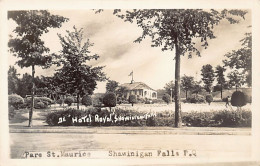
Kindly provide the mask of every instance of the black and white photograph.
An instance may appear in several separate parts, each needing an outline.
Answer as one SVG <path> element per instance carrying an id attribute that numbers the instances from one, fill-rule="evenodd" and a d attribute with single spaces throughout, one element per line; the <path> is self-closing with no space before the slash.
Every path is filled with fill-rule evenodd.
<path id="1" fill-rule="evenodd" d="M 54 165 L 123 165 L 235 165 L 259 165 L 260 149 L 259 106 L 259 50 L 258 46 L 259 24 L 256 20 L 259 15 L 260 1 L 255 0 L 248 3 L 241 1 L 233 6 L 228 3 L 210 4 L 203 6 L 189 4 L 176 6 L 172 3 L 153 5 L 144 2 L 140 5 L 122 1 L 100 4 L 100 6 L 79 1 L 78 8 L 69 5 L 63 8 L 61 0 L 53 6 L 28 5 L 15 1 L 22 6 L 2 2 L 1 20 L 2 24 L 1 31 L 1 100 L 1 151 L 2 165 L 33 165 L 37 164 Z"/>

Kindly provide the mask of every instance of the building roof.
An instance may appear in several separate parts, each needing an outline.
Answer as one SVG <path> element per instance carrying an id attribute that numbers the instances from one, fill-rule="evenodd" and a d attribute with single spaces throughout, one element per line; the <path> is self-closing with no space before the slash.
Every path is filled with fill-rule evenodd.
<path id="1" fill-rule="evenodd" d="M 132 83 L 125 83 L 119 86 L 124 87 L 128 90 L 136 90 L 147 89 L 155 91 L 156 90 L 154 90 L 144 83 L 142 82 L 136 82 Z"/>

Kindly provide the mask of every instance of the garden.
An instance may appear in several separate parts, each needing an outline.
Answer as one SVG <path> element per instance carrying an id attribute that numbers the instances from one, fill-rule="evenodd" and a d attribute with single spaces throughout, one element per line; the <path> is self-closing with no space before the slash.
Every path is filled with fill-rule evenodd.
<path id="1" fill-rule="evenodd" d="M 78 110 L 77 106 L 78 104 L 72 96 L 68 96 L 64 100 L 60 99 L 55 102 L 49 98 L 45 97 L 35 97 L 34 102 L 34 125 L 49 126 L 163 126 L 174 127 L 175 116 L 174 111 L 174 103 L 168 103 L 167 101 L 158 99 L 151 102 L 139 102 L 136 97 L 130 97 L 128 101 L 118 104 L 117 98 L 115 94 L 110 92 L 105 94 L 101 97 L 96 98 L 89 96 L 83 96 L 80 101 Z M 230 105 L 226 106 L 226 102 L 215 99 L 209 97 L 204 99 L 200 95 L 200 100 L 195 100 L 198 102 L 190 102 L 190 99 L 188 100 L 183 99 L 182 106 L 182 126 L 191 127 L 251 127 L 252 115 L 248 98 L 243 92 L 237 91 L 232 94 Z M 18 95 L 9 95 L 9 121 L 10 125 L 25 124 L 28 120 L 28 113 L 31 106 L 31 97 L 25 99 Z"/>

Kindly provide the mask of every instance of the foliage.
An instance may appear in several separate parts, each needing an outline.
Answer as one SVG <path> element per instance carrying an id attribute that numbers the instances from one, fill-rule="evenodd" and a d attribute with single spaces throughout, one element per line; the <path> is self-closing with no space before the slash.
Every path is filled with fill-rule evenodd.
<path id="1" fill-rule="evenodd" d="M 205 98 L 206 98 L 206 102 L 210 104 L 212 101 L 213 103 L 213 96 L 211 94 L 207 94 Z"/>
<path id="2" fill-rule="evenodd" d="M 197 94 L 201 92 L 202 92 L 203 88 L 200 84 L 202 83 L 200 82 L 195 81 L 192 92 L 194 95 L 194 93 Z"/>
<path id="3" fill-rule="evenodd" d="M 15 115 L 16 114 L 14 106 L 10 105 L 8 107 L 8 116 L 9 120 L 13 118 Z"/>
<path id="4" fill-rule="evenodd" d="M 168 94 L 164 94 L 162 98 L 162 100 L 168 104 L 171 102 L 171 96 Z"/>
<path id="5" fill-rule="evenodd" d="M 19 73 L 18 75 L 16 68 L 15 70 L 14 66 L 9 66 L 8 75 L 8 94 L 9 94 L 17 93 L 18 85 L 19 78 L 18 80 Z"/>
<path id="6" fill-rule="evenodd" d="M 245 79 L 244 74 L 243 74 L 236 70 L 235 70 L 231 72 L 230 72 L 227 77 L 229 78 L 229 84 L 231 87 L 235 87 L 237 91 L 237 88 L 241 87 L 245 82 Z"/>
<path id="7" fill-rule="evenodd" d="M 63 103 L 65 102 L 61 99 L 59 99 L 56 101 L 59 105 L 60 103 L 60 107 L 62 104 Z"/>
<path id="8" fill-rule="evenodd" d="M 16 109 L 17 109 L 20 107 L 18 106 L 24 103 L 24 99 L 20 96 L 16 94 L 10 94 L 12 95 L 8 95 L 8 104 L 12 106 Z"/>
<path id="9" fill-rule="evenodd" d="M 185 102 L 192 103 L 204 103 L 205 101 L 205 97 L 201 95 L 193 94 L 192 96 L 187 98 Z"/>
<path id="10" fill-rule="evenodd" d="M 82 99 L 81 103 L 86 106 L 91 106 L 92 104 L 92 100 L 91 96 L 87 95 L 86 95 L 82 97 Z"/>
<path id="11" fill-rule="evenodd" d="M 70 96 L 64 99 L 64 101 L 65 104 L 68 104 L 68 106 L 72 106 L 70 105 L 74 102 L 74 98 L 71 96 Z"/>
<path id="12" fill-rule="evenodd" d="M 226 89 L 225 83 L 226 85 L 226 79 L 225 81 L 224 73 L 226 70 L 225 68 L 219 65 L 218 65 L 215 70 L 215 76 L 217 79 L 217 83 L 220 87 L 218 91 L 221 91 L 221 99 L 222 97 L 222 92 L 225 87 Z M 213 91 L 215 90 L 216 92 L 216 89 L 213 89 Z"/>
<path id="13" fill-rule="evenodd" d="M 167 82 L 164 88 L 167 94 L 172 95 L 175 93 L 175 85 L 173 81 L 170 81 L 168 84 Z"/>
<path id="14" fill-rule="evenodd" d="M 205 65 L 203 65 L 201 70 L 202 80 L 204 83 L 204 84 L 206 91 L 210 93 L 211 92 L 211 88 L 214 80 L 214 72 L 213 67 L 209 64 Z"/>
<path id="15" fill-rule="evenodd" d="M 116 108 L 114 114 L 105 109 L 97 108 L 96 107 L 83 110 L 78 110 L 71 108 L 69 108 L 64 111 L 56 111 L 52 112 L 47 115 L 46 120 L 47 124 L 51 126 L 170 126 L 170 127 L 174 126 L 174 118 L 175 116 L 173 112 L 165 111 L 156 113 L 155 116 L 148 117 L 145 119 L 124 120 L 115 122 L 115 117 L 122 117 L 133 116 L 131 117 L 140 116 L 144 116 L 145 113 L 132 110 L 127 110 Z M 182 114 L 183 120 L 183 124 L 187 126 L 194 127 L 251 127 L 252 116 L 252 112 L 244 110 L 236 111 L 224 110 L 219 111 L 209 112 L 186 112 Z M 111 120 L 114 120 L 114 122 L 108 121 L 106 123 L 102 122 L 98 122 L 94 120 L 95 116 L 102 117 L 111 117 Z M 92 121 L 88 122 L 81 121 L 81 123 L 73 123 L 71 118 L 75 118 L 79 119 L 84 117 L 91 117 Z M 60 118 L 64 118 L 64 116 L 66 120 L 58 124 Z"/>
<path id="16" fill-rule="evenodd" d="M 115 107 L 117 102 L 116 98 L 116 94 L 112 92 L 109 92 L 105 94 L 103 98 L 103 104 L 107 107 Z"/>
<path id="17" fill-rule="evenodd" d="M 244 93 L 240 91 L 236 91 L 232 94 L 231 99 L 231 105 L 234 106 L 241 107 L 247 104 L 247 99 Z"/>
<path id="18" fill-rule="evenodd" d="M 137 101 L 137 99 L 136 95 L 130 95 L 129 98 L 129 103 L 133 104 L 132 105 L 133 107 L 134 103 L 138 102 Z"/>
<path id="19" fill-rule="evenodd" d="M 94 44 L 89 41 L 89 39 L 85 42 L 83 42 L 83 29 L 78 30 L 74 25 L 74 32 L 67 31 L 67 35 L 64 37 L 58 34 L 62 48 L 60 55 L 56 55 L 56 62 L 55 62 L 58 66 L 62 65 L 62 68 L 58 70 L 58 76 L 60 80 L 61 86 L 66 93 L 72 94 L 77 94 L 77 98 L 86 94 L 92 94 L 97 85 L 97 81 L 105 81 L 105 74 L 102 72 L 103 66 L 92 67 L 92 66 L 86 64 L 86 61 L 96 60 L 100 57 L 96 54 L 91 54 L 90 49 Z M 77 102 L 77 107 L 79 107 L 79 102 Z"/>
<path id="20" fill-rule="evenodd" d="M 50 98 L 46 97 L 39 97 L 39 100 L 45 104 L 46 106 L 47 104 L 47 106 L 52 104 L 53 102 Z"/>
<path id="21" fill-rule="evenodd" d="M 39 101 L 41 102 L 37 102 L 35 105 L 35 109 L 42 109 L 47 108 L 47 105 L 43 102 Z"/>
<path id="22" fill-rule="evenodd" d="M 106 92 L 111 92 L 116 93 L 116 90 L 119 84 L 119 83 L 113 80 L 108 80 L 108 82 L 106 84 Z"/>
<path id="23" fill-rule="evenodd" d="M 190 59 L 194 53 L 200 57 L 200 52 L 199 50 L 201 47 L 206 49 L 208 46 L 208 39 L 212 39 L 215 38 L 213 31 L 214 26 L 219 24 L 219 22 L 225 18 L 232 24 L 239 22 L 238 16 L 244 18 L 244 15 L 248 12 L 240 10 L 223 10 L 219 11 L 211 9 L 212 10 L 192 9 L 137 9 L 129 10 L 122 14 L 122 11 L 119 9 L 115 9 L 113 14 L 132 23 L 135 21 L 138 27 L 142 28 L 143 32 L 141 36 L 136 39 L 135 42 L 140 42 L 148 36 L 152 39 L 151 47 L 161 47 L 162 51 L 171 50 L 175 49 L 175 63 L 176 61 L 175 70 L 175 90 L 174 94 L 175 98 L 175 111 L 176 127 L 181 127 L 181 119 L 180 98 L 180 61 L 181 55 L 187 54 Z M 200 44 L 194 42 L 195 37 L 201 40 Z M 199 46 L 199 49 L 195 48 Z"/>
<path id="24" fill-rule="evenodd" d="M 7 45 L 10 47 L 10 52 L 19 59 L 16 63 L 22 68 L 25 67 L 32 67 L 32 87 L 31 89 L 32 99 L 34 99 L 35 87 L 34 78 L 35 70 L 35 66 L 39 66 L 43 68 L 47 68 L 51 66 L 52 56 L 50 55 L 43 55 L 51 50 L 44 45 L 44 41 L 42 39 L 42 35 L 48 32 L 50 28 L 60 28 L 62 23 L 69 20 L 61 16 L 55 15 L 51 15 L 48 11 L 44 10 L 32 10 L 28 11 L 24 10 L 16 11 L 8 11 L 8 19 L 11 19 L 17 23 L 17 27 L 14 30 L 16 37 L 14 38 L 11 37 Z M 32 122 L 33 106 L 29 112 L 29 125 L 27 126 L 31 126 Z"/>
<path id="25" fill-rule="evenodd" d="M 183 88 L 186 92 L 186 100 L 187 98 L 187 92 L 193 90 L 194 84 L 195 84 L 194 77 L 190 76 L 183 75 L 185 76 L 181 77 L 181 84 L 182 90 Z"/>
<path id="26" fill-rule="evenodd" d="M 216 126 L 223 127 L 251 127 L 252 117 L 252 113 L 251 111 L 247 111 L 241 110 L 236 111 L 222 110 L 224 111 L 220 111 L 216 113 L 215 112 L 213 119 Z"/>
<path id="27" fill-rule="evenodd" d="M 50 55 L 43 56 L 44 53 L 49 52 L 49 48 L 44 46 L 44 42 L 41 37 L 43 34 L 48 32 L 50 28 L 59 28 L 63 22 L 67 21 L 68 19 L 61 16 L 55 15 L 51 15 L 48 11 L 44 10 L 31 10 L 29 11 L 22 10 L 18 11 L 8 11 L 8 19 L 12 19 L 17 23 L 17 27 L 13 30 L 17 35 L 15 39 L 10 39 L 8 45 L 10 49 L 14 56 L 16 56 L 21 59 L 16 62 L 21 67 L 29 67 L 33 65 L 37 65 L 47 67 L 51 60 L 52 59 Z"/>
<path id="28" fill-rule="evenodd" d="M 248 86 L 251 86 L 252 82 L 252 33 L 250 32 L 251 33 L 246 33 L 244 38 L 241 40 L 240 40 L 242 48 L 241 48 L 237 50 L 233 50 L 225 55 L 227 58 L 227 59 L 223 61 L 225 65 L 225 66 L 229 66 L 231 69 L 235 68 L 236 70 L 241 69 L 242 69 L 242 74 L 246 75 L 246 77 L 245 79 Z"/>

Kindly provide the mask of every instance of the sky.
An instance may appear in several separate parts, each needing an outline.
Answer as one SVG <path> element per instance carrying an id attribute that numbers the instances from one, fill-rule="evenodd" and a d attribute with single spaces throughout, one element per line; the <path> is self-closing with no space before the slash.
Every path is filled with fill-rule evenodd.
<path id="1" fill-rule="evenodd" d="M 151 39 L 147 38 L 140 43 L 132 42 L 142 34 L 142 29 L 133 23 L 125 22 L 112 14 L 113 10 L 106 10 L 96 15 L 93 10 L 50 10 L 51 13 L 63 16 L 69 18 L 69 21 L 63 24 L 61 28 L 57 29 L 50 29 L 50 31 L 42 36 L 42 38 L 45 42 L 46 46 L 50 48 L 50 53 L 57 53 L 61 50 L 61 46 L 57 34 L 65 35 L 67 30 L 72 31 L 74 24 L 78 29 L 83 28 L 84 32 L 84 38 L 95 44 L 91 49 L 92 53 L 96 53 L 101 57 L 96 61 L 94 60 L 86 63 L 95 66 L 105 66 L 104 71 L 109 78 L 118 82 L 121 84 L 126 83 L 130 83 L 131 79 L 129 75 L 132 70 L 134 74 L 134 81 L 145 83 L 154 89 L 163 89 L 166 83 L 167 83 L 174 79 L 174 73 L 175 63 L 174 59 L 175 51 L 166 51 L 162 52 L 161 48 L 151 47 Z M 204 64 L 211 64 L 214 68 L 218 65 L 223 65 L 224 54 L 241 47 L 240 41 L 246 32 L 251 32 L 251 28 L 247 27 L 251 25 L 251 12 L 249 11 L 244 20 L 243 20 L 238 24 L 230 24 L 226 21 L 222 21 L 219 25 L 214 28 L 214 33 L 217 38 L 209 41 L 209 46 L 207 49 L 199 48 L 202 57 L 193 56 L 193 58 L 189 60 L 186 56 L 181 57 L 181 76 L 184 75 L 193 76 L 198 80 L 200 79 L 201 69 Z M 31 73 L 31 68 L 24 68 L 22 69 L 15 64 L 17 58 L 11 55 L 8 56 L 9 65 L 14 65 L 20 74 Z M 50 67 L 52 68 L 46 69 L 36 68 L 36 75 L 52 76 L 55 71 L 55 66 Z M 95 91 L 95 93 L 101 93 L 105 92 L 105 86 L 106 82 L 99 82 Z M 16 25 L 12 20 L 8 20 L 9 34 L 14 35 L 12 31 Z"/>

